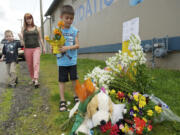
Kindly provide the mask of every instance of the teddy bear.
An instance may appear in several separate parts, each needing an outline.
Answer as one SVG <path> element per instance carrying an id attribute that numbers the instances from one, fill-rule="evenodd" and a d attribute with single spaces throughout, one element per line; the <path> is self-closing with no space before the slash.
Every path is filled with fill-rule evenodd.
<path id="1" fill-rule="evenodd" d="M 87 110 L 83 117 L 84 119 L 80 125 L 75 132 L 75 134 L 79 134 L 77 133 L 79 132 L 83 133 L 87 135 L 91 135 L 90 130 L 94 127 L 105 124 L 110 120 L 111 120 L 112 124 L 114 124 L 121 119 L 123 119 L 123 114 L 126 113 L 125 104 L 114 104 L 111 99 L 107 94 L 102 91 L 99 92 L 93 96 L 87 105 Z M 78 102 L 71 110 L 69 116 L 70 119 L 76 111 L 77 111 L 80 104 L 80 102 Z"/>

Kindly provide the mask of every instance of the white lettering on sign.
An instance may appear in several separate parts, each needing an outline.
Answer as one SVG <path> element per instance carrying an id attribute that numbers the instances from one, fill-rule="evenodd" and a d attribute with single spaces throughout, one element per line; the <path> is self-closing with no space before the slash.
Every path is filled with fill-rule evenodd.
<path id="1" fill-rule="evenodd" d="M 86 18 L 95 14 L 98 12 L 102 11 L 105 8 L 110 6 L 115 2 L 119 0 L 85 0 L 85 2 L 77 7 L 76 9 L 75 7 L 75 13 L 74 24 L 78 23 L 78 22 L 82 21 Z"/>

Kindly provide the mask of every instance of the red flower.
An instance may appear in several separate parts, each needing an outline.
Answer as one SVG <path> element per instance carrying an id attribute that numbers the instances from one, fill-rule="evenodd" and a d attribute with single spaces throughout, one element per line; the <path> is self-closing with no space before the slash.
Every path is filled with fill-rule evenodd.
<path id="1" fill-rule="evenodd" d="M 133 133 L 134 131 L 134 130 L 132 127 L 128 129 L 131 130 Z"/>
<path id="2" fill-rule="evenodd" d="M 138 134 L 142 134 L 143 130 L 146 125 L 146 122 L 144 120 L 137 117 L 134 118 L 135 123 L 135 127 L 137 135 Z"/>
<path id="3" fill-rule="evenodd" d="M 111 129 L 112 125 L 111 126 L 111 122 L 110 122 L 106 123 L 106 124 L 101 126 L 100 129 L 101 127 L 101 132 L 105 133 L 107 130 Z"/>
<path id="4" fill-rule="evenodd" d="M 117 125 L 118 124 L 116 124 L 112 126 L 110 133 L 110 135 L 118 135 L 119 129 Z"/>
<path id="5" fill-rule="evenodd" d="M 119 99 L 125 98 L 124 97 L 124 93 L 120 91 L 119 90 L 117 94 L 118 98 Z"/>
<path id="6" fill-rule="evenodd" d="M 152 125 L 148 125 L 148 131 L 151 131 L 152 129 Z"/>
<path id="7" fill-rule="evenodd" d="M 116 124 L 112 126 L 111 122 L 110 122 L 106 123 L 106 124 L 101 126 L 100 128 L 102 133 L 104 133 L 108 131 L 109 129 L 110 131 L 110 135 L 118 135 L 119 130 L 117 124 Z"/>

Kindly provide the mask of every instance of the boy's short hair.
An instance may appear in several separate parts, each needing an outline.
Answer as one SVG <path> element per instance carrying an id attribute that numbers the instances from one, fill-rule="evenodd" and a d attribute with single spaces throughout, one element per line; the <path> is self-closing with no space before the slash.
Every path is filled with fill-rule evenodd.
<path id="1" fill-rule="evenodd" d="M 61 9 L 61 15 L 68 14 L 73 15 L 73 17 L 75 13 L 73 7 L 70 5 L 64 5 Z"/>
<path id="2" fill-rule="evenodd" d="M 6 30 L 4 33 L 5 37 L 7 34 L 7 33 L 11 33 L 13 36 L 13 32 L 10 30 Z"/>

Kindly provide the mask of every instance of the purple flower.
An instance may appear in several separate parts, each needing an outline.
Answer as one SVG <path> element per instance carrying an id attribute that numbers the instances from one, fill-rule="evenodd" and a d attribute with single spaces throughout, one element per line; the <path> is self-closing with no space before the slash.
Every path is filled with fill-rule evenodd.
<path id="1" fill-rule="evenodd" d="M 106 92 L 106 91 L 104 87 L 102 87 L 101 89 L 105 94 Z"/>
<path id="2" fill-rule="evenodd" d="M 132 117 L 134 113 L 133 109 L 130 109 L 130 114 Z"/>
<path id="3" fill-rule="evenodd" d="M 139 113 L 142 117 L 143 113 L 140 109 Z"/>
<path id="4" fill-rule="evenodd" d="M 133 92 L 133 95 L 138 95 L 140 93 L 138 92 Z"/>

